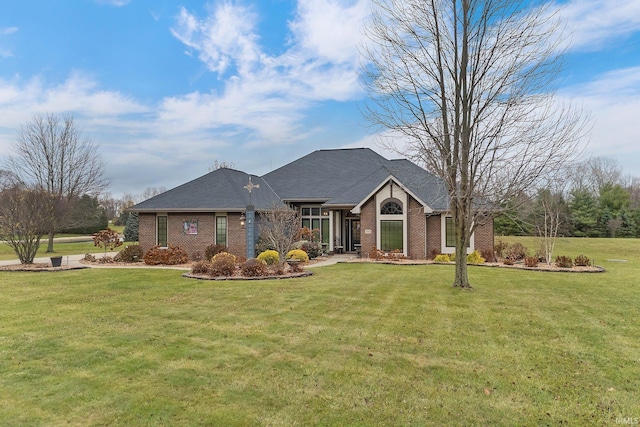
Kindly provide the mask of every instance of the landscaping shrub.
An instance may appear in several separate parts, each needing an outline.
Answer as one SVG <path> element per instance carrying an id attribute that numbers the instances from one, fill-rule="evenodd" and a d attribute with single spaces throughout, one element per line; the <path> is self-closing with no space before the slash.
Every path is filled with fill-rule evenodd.
<path id="1" fill-rule="evenodd" d="M 386 258 L 386 253 L 383 251 L 375 247 L 374 246 L 371 252 L 370 257 L 377 261 Z"/>
<path id="2" fill-rule="evenodd" d="M 525 246 L 518 242 L 516 242 L 508 247 L 505 252 L 505 258 L 508 258 L 514 261 L 522 260 L 526 256 L 527 250 Z"/>
<path id="3" fill-rule="evenodd" d="M 450 254 L 448 254 L 448 255 L 450 262 L 455 262 L 456 256 L 456 254 L 454 253 Z"/>
<path id="4" fill-rule="evenodd" d="M 90 254 L 85 254 L 85 256 L 83 258 L 84 261 L 93 262 L 97 261 L 96 260 L 96 257 L 94 255 Z"/>
<path id="5" fill-rule="evenodd" d="M 277 251 L 273 250 L 265 250 L 258 255 L 257 259 L 264 261 L 267 265 L 275 265 L 279 263 L 279 255 Z"/>
<path id="6" fill-rule="evenodd" d="M 434 259 L 433 261 L 437 263 L 446 263 L 451 262 L 449 255 L 445 254 L 438 254 Z"/>
<path id="7" fill-rule="evenodd" d="M 200 261 L 193 263 L 193 264 L 191 268 L 191 273 L 194 274 L 203 275 L 207 275 L 210 271 L 211 267 L 211 263 L 206 261 Z"/>
<path id="8" fill-rule="evenodd" d="M 257 277 L 266 275 L 268 270 L 267 268 L 267 264 L 264 260 L 253 258 L 247 260 L 242 264 L 241 269 L 243 276 L 248 277 Z"/>
<path id="9" fill-rule="evenodd" d="M 157 245 L 148 250 L 143 259 L 145 264 L 150 265 L 174 265 L 187 263 L 189 259 L 186 250 L 179 246 L 174 246 L 169 244 L 168 247 L 164 248 Z"/>
<path id="10" fill-rule="evenodd" d="M 298 249 L 303 251 L 307 254 L 308 258 L 315 258 L 321 255 L 322 251 L 321 243 L 307 240 L 301 240 L 296 242 L 292 245 L 293 249 Z"/>
<path id="11" fill-rule="evenodd" d="M 490 248 L 484 248 L 480 250 L 481 257 L 485 259 L 486 262 L 495 262 L 495 256 L 494 251 Z"/>
<path id="12" fill-rule="evenodd" d="M 507 243 L 500 239 L 495 243 L 494 247 L 495 253 L 498 257 L 503 258 L 506 256 L 506 252 L 510 245 Z"/>
<path id="13" fill-rule="evenodd" d="M 139 245 L 131 245 L 124 247 L 126 248 L 114 256 L 114 260 L 117 262 L 123 262 L 127 263 L 142 262 L 144 256 L 144 252 Z"/>
<path id="14" fill-rule="evenodd" d="M 558 267 L 563 268 L 572 268 L 573 264 L 573 262 L 571 258 L 566 256 L 557 256 L 555 261 L 555 265 Z"/>
<path id="15" fill-rule="evenodd" d="M 524 263 L 526 267 L 537 267 L 539 262 L 539 257 L 537 256 L 526 256 L 524 259 Z"/>
<path id="16" fill-rule="evenodd" d="M 467 255 L 467 263 L 470 264 L 482 264 L 485 262 L 485 258 L 482 257 L 478 251 L 473 251 L 473 252 Z"/>
<path id="17" fill-rule="evenodd" d="M 211 244 L 205 248 L 204 257 L 205 260 L 212 260 L 213 257 L 219 253 L 227 251 L 227 247 L 225 245 Z"/>
<path id="18" fill-rule="evenodd" d="M 574 263 L 575 266 L 589 266 L 591 265 L 591 261 L 587 256 L 580 254 L 582 255 L 579 255 L 575 258 Z"/>
<path id="19" fill-rule="evenodd" d="M 387 254 L 390 259 L 395 260 L 400 260 L 405 258 L 404 254 L 401 250 L 397 249 L 396 249 L 391 252 Z"/>
<path id="20" fill-rule="evenodd" d="M 227 252 L 222 252 L 217 254 L 212 258 L 211 267 L 211 274 L 214 276 L 233 276 L 236 270 L 236 258 L 234 255 Z"/>
<path id="21" fill-rule="evenodd" d="M 504 258 L 503 260 L 503 264 L 506 265 L 513 265 L 515 261 L 510 258 Z"/>
<path id="22" fill-rule="evenodd" d="M 309 258 L 306 252 L 302 250 L 298 249 L 295 249 L 288 252 L 286 258 L 287 260 L 292 259 L 296 259 L 303 263 L 309 262 Z"/>

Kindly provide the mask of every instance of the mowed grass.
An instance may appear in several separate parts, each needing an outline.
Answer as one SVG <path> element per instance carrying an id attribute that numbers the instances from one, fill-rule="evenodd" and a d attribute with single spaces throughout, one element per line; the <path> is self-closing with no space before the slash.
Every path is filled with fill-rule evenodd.
<path id="1" fill-rule="evenodd" d="M 0 273 L 0 290 L 3 300 L 0 323 L 0 425 L 180 425 L 269 426 L 346 425 L 467 425 L 609 425 L 640 416 L 638 402 L 640 371 L 640 241 L 618 240 L 609 256 L 607 240 L 590 240 L 607 273 L 591 274 L 529 272 L 470 266 L 473 291 L 452 289 L 453 265 L 403 266 L 364 264 L 343 264 L 315 269 L 311 278 L 275 281 L 219 282 L 184 279 L 179 271 L 154 269 L 97 269 L 52 273 Z M 566 256 L 581 253 L 580 240 L 568 239 Z"/>
<path id="2" fill-rule="evenodd" d="M 41 245 L 36 255 L 36 258 L 63 255 L 74 255 L 92 253 L 92 254 L 104 252 L 104 248 L 100 246 L 95 246 L 92 241 L 84 242 L 70 242 L 64 243 L 54 242 L 54 252 L 50 253 L 46 252 L 47 248 L 47 241 L 44 241 Z M 0 261 L 5 260 L 17 260 L 18 257 L 13 249 L 5 243 L 0 243 Z M 114 249 L 114 251 L 119 251 L 129 244 L 136 244 L 138 243 L 128 243 Z M 108 251 L 112 251 L 109 248 Z"/>

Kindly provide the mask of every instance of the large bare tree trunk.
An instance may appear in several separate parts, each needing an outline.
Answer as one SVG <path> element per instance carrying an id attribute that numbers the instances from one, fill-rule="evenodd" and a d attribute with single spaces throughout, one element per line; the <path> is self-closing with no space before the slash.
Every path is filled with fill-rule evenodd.
<path id="1" fill-rule="evenodd" d="M 385 146 L 412 159 L 443 180 L 448 188 L 450 211 L 456 222 L 456 275 L 454 286 L 468 288 L 466 249 L 472 231 L 493 215 L 513 197 L 534 186 L 538 178 L 558 168 L 579 154 L 578 143 L 583 134 L 585 120 L 581 111 L 558 104 L 554 98 L 553 84 L 559 70 L 562 38 L 554 4 L 513 0 L 372 0 L 374 7 L 371 21 L 366 30 L 371 44 L 364 47 L 363 84 L 372 97 L 365 110 L 366 117 L 379 132 Z"/>

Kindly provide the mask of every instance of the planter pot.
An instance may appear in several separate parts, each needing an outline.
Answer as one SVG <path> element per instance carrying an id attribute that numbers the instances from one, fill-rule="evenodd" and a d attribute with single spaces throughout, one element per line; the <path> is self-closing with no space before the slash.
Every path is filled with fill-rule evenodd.
<path id="1" fill-rule="evenodd" d="M 55 257 L 50 257 L 51 263 L 53 267 L 60 267 L 62 263 L 62 256 L 57 256 Z"/>

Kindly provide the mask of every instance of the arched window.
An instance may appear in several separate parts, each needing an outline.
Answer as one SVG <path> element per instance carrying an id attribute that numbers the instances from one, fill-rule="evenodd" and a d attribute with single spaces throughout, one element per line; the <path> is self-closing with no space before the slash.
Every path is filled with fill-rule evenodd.
<path id="1" fill-rule="evenodd" d="M 382 205 L 380 213 L 383 215 L 399 215 L 403 214 L 403 210 L 401 204 L 396 201 L 391 200 Z"/>

